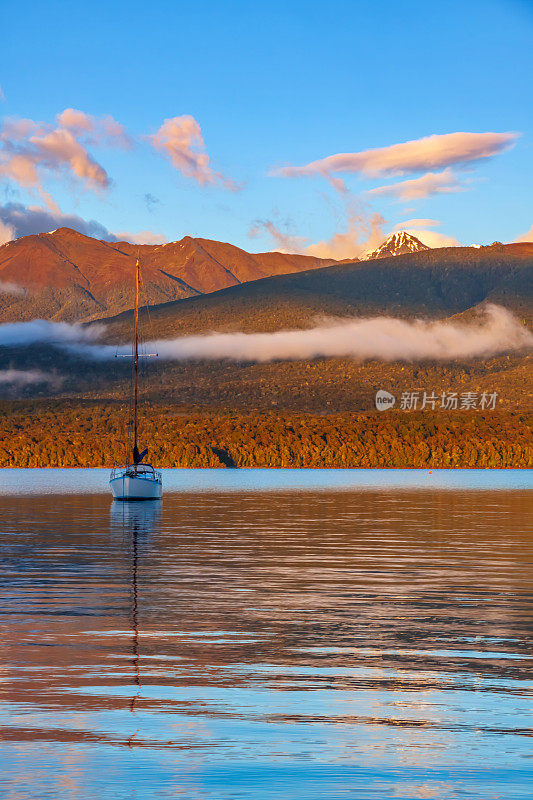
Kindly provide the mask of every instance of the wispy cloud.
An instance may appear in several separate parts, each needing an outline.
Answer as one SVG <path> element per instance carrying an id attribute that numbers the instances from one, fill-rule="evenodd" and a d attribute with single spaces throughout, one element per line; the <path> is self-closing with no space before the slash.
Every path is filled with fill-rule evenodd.
<path id="1" fill-rule="evenodd" d="M 15 238 L 16 238 L 14 228 L 8 224 L 4 223 L 0 218 L 0 245 L 10 241 Z"/>
<path id="2" fill-rule="evenodd" d="M 397 223 L 394 227 L 395 230 L 404 230 L 407 228 L 414 227 L 421 228 L 436 227 L 441 225 L 441 221 L 437 220 L 425 218 L 414 218 L 401 222 Z"/>
<path id="3" fill-rule="evenodd" d="M 526 242 L 533 242 L 533 224 L 532 227 L 525 233 L 513 240 L 515 243 Z"/>
<path id="4" fill-rule="evenodd" d="M 462 245 L 455 237 L 446 235 L 436 231 L 428 230 L 424 228 L 421 229 L 414 227 L 405 228 L 406 232 L 412 234 L 429 247 L 433 248 L 454 247 Z"/>
<path id="5" fill-rule="evenodd" d="M 354 259 L 362 255 L 365 251 L 373 249 L 381 243 L 384 237 L 383 226 L 386 220 L 378 213 L 374 213 L 369 216 L 359 213 L 351 212 L 348 217 L 346 230 L 334 233 L 330 238 L 309 246 L 306 250 L 307 254 L 323 258 L 333 258 L 337 260 Z"/>
<path id="6" fill-rule="evenodd" d="M 134 144 L 133 140 L 124 127 L 111 116 L 96 117 L 79 110 L 71 108 L 67 108 L 57 116 L 58 125 L 62 128 L 68 129 L 77 137 L 84 137 L 87 143 L 130 149 Z"/>
<path id="7" fill-rule="evenodd" d="M 26 292 L 24 287 L 12 282 L 8 282 L 0 280 L 0 294 L 6 294 L 18 296 L 23 296 Z"/>
<path id="8" fill-rule="evenodd" d="M 375 188 L 367 191 L 366 194 L 376 196 L 390 196 L 400 201 L 406 201 L 425 198 L 436 194 L 451 193 L 466 191 L 466 187 L 459 180 L 450 167 L 439 173 L 429 172 L 417 178 Z"/>
<path id="9" fill-rule="evenodd" d="M 321 326 L 306 330 L 283 331 L 267 334 L 213 334 L 153 342 L 161 358 L 173 360 L 202 359 L 223 359 L 265 362 L 281 359 L 289 360 L 322 357 L 351 357 L 357 360 L 377 359 L 385 361 L 434 359 L 449 360 L 460 358 L 485 357 L 499 353 L 533 347 L 533 334 L 505 308 L 489 305 L 481 322 L 469 325 L 451 322 L 419 320 L 411 321 L 387 317 L 378 317 L 326 322 Z"/>
<path id="10" fill-rule="evenodd" d="M 341 230 L 336 231 L 331 237 L 311 244 L 309 238 L 292 234 L 282 228 L 272 220 L 257 220 L 251 227 L 248 236 L 255 237 L 262 231 L 267 231 L 275 247 L 282 252 L 312 255 L 319 258 L 340 260 L 351 259 L 356 259 L 369 249 L 373 249 L 381 243 L 385 235 L 383 228 L 385 221 L 379 213 L 368 213 L 362 206 L 356 207 L 355 202 L 350 202 L 343 215 L 344 219 Z"/>
<path id="11" fill-rule="evenodd" d="M 0 369 L 0 386 L 7 384 L 12 387 L 20 387 L 44 383 L 58 386 L 63 382 L 63 378 L 55 373 L 49 373 L 38 370 L 26 370 L 10 369 L 4 370 Z"/>
<path id="12" fill-rule="evenodd" d="M 107 239 L 110 241 L 126 241 L 133 244 L 159 245 L 167 242 L 167 238 L 156 232 L 148 230 L 145 230 L 134 233 L 125 231 L 119 231 L 112 235 L 114 239 Z"/>
<path id="13" fill-rule="evenodd" d="M 143 198 L 148 211 L 153 214 L 154 209 L 162 202 L 157 197 L 150 193 L 145 193 Z"/>
<path id="14" fill-rule="evenodd" d="M 105 326 L 100 324 L 85 326 L 76 323 L 54 322 L 47 320 L 36 319 L 25 322 L 0 323 L 0 346 L 11 347 L 20 347 L 29 346 L 40 343 L 61 346 L 72 344 L 90 343 L 97 341 L 105 330 Z"/>
<path id="15" fill-rule="evenodd" d="M 500 353 L 533 348 L 533 334 L 507 310 L 500 306 L 488 305 L 478 320 L 468 324 L 453 321 L 407 320 L 383 316 L 364 318 L 327 320 L 315 327 L 302 330 L 288 330 L 271 333 L 211 333 L 206 335 L 182 337 L 146 343 L 147 347 L 157 352 L 161 359 L 179 361 L 204 359 L 261 362 L 306 359 L 321 357 L 350 357 L 360 361 L 371 359 L 387 361 L 451 360 L 461 358 L 484 358 Z M 131 354 L 131 345 L 108 345 L 96 343 L 104 326 L 85 327 L 41 320 L 24 323 L 0 324 L 0 346 L 24 346 L 46 342 L 91 360 L 105 360 L 113 358 L 116 352 Z"/>
<path id="16" fill-rule="evenodd" d="M 297 254 L 305 253 L 308 241 L 305 237 L 295 235 L 291 233 L 287 226 L 283 229 L 280 224 L 268 219 L 260 219 L 255 221 L 250 227 L 247 235 L 251 238 L 256 238 L 263 232 L 268 233 L 276 250 L 279 252 Z"/>
<path id="17" fill-rule="evenodd" d="M 166 120 L 155 134 L 148 137 L 155 149 L 164 154 L 170 161 L 174 167 L 186 177 L 195 180 L 200 186 L 217 185 L 235 192 L 240 188 L 236 182 L 224 176 L 212 168 L 210 164 L 210 158 L 206 150 L 200 126 L 196 120 L 190 115 L 182 115 Z"/>
<path id="18" fill-rule="evenodd" d="M 438 220 L 423 218 L 413 218 L 399 223 L 394 226 L 394 230 L 402 230 L 417 237 L 423 243 L 432 248 L 453 247 L 460 246 L 460 242 L 454 237 L 435 231 L 428 229 L 440 226 L 441 222 Z"/>
<path id="19" fill-rule="evenodd" d="M 490 132 L 481 133 L 457 132 L 448 134 L 430 136 L 385 147 L 350 153 L 340 153 L 299 166 L 289 166 L 273 169 L 271 174 L 287 177 L 299 177 L 309 175 L 320 175 L 330 178 L 331 174 L 337 172 L 362 174 L 371 177 L 382 175 L 402 175 L 408 173 L 426 171 L 463 163 L 468 163 L 496 155 L 514 144 L 519 134 L 513 132 L 499 133 Z"/>

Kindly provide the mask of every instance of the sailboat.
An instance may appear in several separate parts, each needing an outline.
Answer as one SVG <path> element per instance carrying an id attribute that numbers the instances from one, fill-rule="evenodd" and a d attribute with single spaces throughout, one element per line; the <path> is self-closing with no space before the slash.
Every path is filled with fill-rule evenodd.
<path id="1" fill-rule="evenodd" d="M 126 466 L 113 468 L 109 482 L 113 497 L 118 500 L 152 500 L 162 498 L 162 479 L 161 472 L 156 470 L 151 464 L 143 462 L 148 453 L 148 448 L 139 451 L 138 440 L 138 373 L 139 351 L 139 296 L 140 274 L 139 258 L 136 262 L 136 285 L 134 327 L 134 350 L 133 354 L 134 364 L 133 409 L 133 441 L 132 464 Z"/>

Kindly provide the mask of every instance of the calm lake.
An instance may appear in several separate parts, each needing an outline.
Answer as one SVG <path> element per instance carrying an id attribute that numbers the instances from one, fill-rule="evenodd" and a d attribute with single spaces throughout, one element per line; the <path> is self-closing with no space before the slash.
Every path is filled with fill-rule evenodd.
<path id="1" fill-rule="evenodd" d="M 105 470 L 0 470 L 0 796 L 4 800 L 116 800 L 174 798 L 189 800 L 296 800 L 368 799 L 529 800 L 533 783 L 531 681 L 533 660 L 533 510 L 531 471 L 311 470 L 166 470 L 163 502 L 121 503 L 110 500 Z"/>

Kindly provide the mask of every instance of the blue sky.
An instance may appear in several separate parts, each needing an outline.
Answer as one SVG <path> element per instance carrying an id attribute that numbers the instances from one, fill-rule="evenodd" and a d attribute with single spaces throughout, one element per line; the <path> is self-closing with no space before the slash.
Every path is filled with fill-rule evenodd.
<path id="1" fill-rule="evenodd" d="M 414 230 L 427 229 L 465 244 L 512 241 L 532 228 L 531 177 L 533 173 L 532 64 L 533 4 L 525 0 L 493 0 L 429 3 L 418 0 L 241 2 L 93 2 L 89 4 L 3 0 L 0 15 L 3 43 L 0 58 L 0 84 L 5 99 L 0 104 L 2 119 L 28 118 L 53 128 L 64 109 L 77 109 L 96 119 L 110 114 L 131 136 L 132 147 L 104 146 L 101 136 L 81 141 L 89 156 L 109 175 L 109 186 L 96 188 L 64 166 L 48 167 L 33 153 L 39 185 L 0 172 L 0 204 L 49 207 L 60 221 L 60 213 L 98 221 L 112 233 L 150 231 L 170 241 L 188 234 L 227 241 L 253 251 L 285 246 L 303 251 L 321 241 L 327 251 L 337 235 L 346 236 L 340 246 L 352 251 L 365 246 L 370 229 L 379 237 L 406 220 L 435 220 L 406 226 Z M 345 183 L 342 193 L 320 172 L 293 178 L 271 174 L 273 167 L 300 166 L 341 153 L 357 153 L 456 132 L 521 134 L 489 155 L 412 170 L 373 174 L 356 171 L 331 174 Z M 148 137 L 156 134 L 166 119 L 192 117 L 201 130 L 210 169 L 240 184 L 240 191 L 231 191 L 218 178 L 204 185 L 172 163 L 164 147 L 157 149 Z M 369 190 L 445 171 L 453 173 L 452 189 L 401 201 L 388 194 L 364 194 Z M 157 200 L 146 204 L 147 193 Z"/>

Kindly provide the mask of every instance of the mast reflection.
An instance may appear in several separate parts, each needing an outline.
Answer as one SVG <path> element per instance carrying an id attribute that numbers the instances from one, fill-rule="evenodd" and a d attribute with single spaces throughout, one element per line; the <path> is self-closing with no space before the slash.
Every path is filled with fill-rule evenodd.
<path id="1" fill-rule="evenodd" d="M 112 503 L 110 511 L 110 525 L 111 533 L 120 531 L 125 549 L 129 546 L 131 557 L 130 578 L 132 651 L 133 685 L 136 690 L 129 703 L 129 709 L 134 715 L 137 701 L 140 695 L 141 687 L 139 628 L 139 601 L 138 582 L 139 564 L 142 553 L 147 551 L 161 520 L 161 503 L 157 500 L 152 501 L 134 502 L 123 501 Z M 138 734 L 138 729 L 128 738 L 128 747 L 132 747 L 134 737 Z"/>

